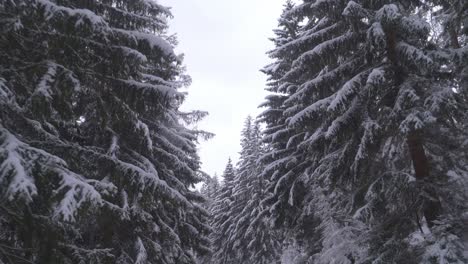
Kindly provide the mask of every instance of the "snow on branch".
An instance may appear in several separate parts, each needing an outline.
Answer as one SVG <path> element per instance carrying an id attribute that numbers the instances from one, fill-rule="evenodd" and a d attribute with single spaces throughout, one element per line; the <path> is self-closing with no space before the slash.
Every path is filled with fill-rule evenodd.
<path id="1" fill-rule="evenodd" d="M 154 34 L 147 33 L 136 31 L 127 30 L 121 29 L 112 29 L 114 32 L 123 35 L 132 39 L 135 43 L 139 43 L 144 42 L 152 49 L 158 48 L 165 56 L 167 56 L 175 58 L 176 57 L 172 45 L 162 38 Z"/>
<path id="2" fill-rule="evenodd" d="M 371 85 L 377 86 L 385 81 L 385 69 L 384 67 L 381 67 L 373 69 L 367 78 L 367 80 L 366 84 Z"/>
<path id="3" fill-rule="evenodd" d="M 57 16 L 65 15 L 76 18 L 77 20 L 75 24 L 78 27 L 86 22 L 91 24 L 94 28 L 103 27 L 108 27 L 108 25 L 103 18 L 97 15 L 88 9 L 84 9 L 70 8 L 58 5 L 48 0 L 36 0 L 36 3 L 40 6 L 44 8 L 47 21 Z"/>
<path id="4" fill-rule="evenodd" d="M 403 17 L 401 20 L 400 25 L 403 30 L 404 30 L 406 34 L 410 35 L 414 35 L 415 34 L 421 37 L 427 37 L 431 30 L 431 27 L 429 23 L 421 18 L 415 15 L 411 15 L 413 16 Z"/>
<path id="5" fill-rule="evenodd" d="M 148 150 L 152 150 L 153 146 L 153 140 L 152 142 L 150 131 L 148 125 L 146 124 L 140 120 L 139 119 L 136 123 L 135 128 L 143 132 L 143 135 L 146 141 Z"/>
<path id="6" fill-rule="evenodd" d="M 94 30 L 99 30 L 103 33 L 119 34 L 131 39 L 138 44 L 145 42 L 151 49 L 159 49 L 164 55 L 172 58 L 176 58 L 172 45 L 161 37 L 154 34 L 136 31 L 115 28 L 111 28 L 104 18 L 87 9 L 70 8 L 68 7 L 62 6 L 48 0 L 35 0 L 38 7 L 44 9 L 45 15 L 47 20 L 50 20 L 54 18 L 59 18 L 64 15 L 76 19 L 75 28 L 86 24 L 90 24 Z M 150 8 L 156 8 L 167 15 L 171 14 L 169 10 L 151 1 L 145 0 L 141 2 L 145 4 Z M 140 60 L 145 61 L 143 56 L 132 51 L 128 50 L 126 51 L 137 55 Z"/>
<path id="7" fill-rule="evenodd" d="M 17 196 L 18 196 L 24 199 L 28 202 L 32 202 L 33 196 L 37 195 L 37 189 L 30 171 L 31 162 L 27 162 L 24 156 L 34 156 L 33 152 L 28 154 L 26 149 L 27 145 L 20 141 L 12 134 L 0 125 L 0 160 L 2 160 L 0 164 L 0 186 L 7 185 L 5 194 L 9 200 L 13 200 Z"/>
<path id="8" fill-rule="evenodd" d="M 88 202 L 94 205 L 102 205 L 102 198 L 98 191 L 83 177 L 68 170 L 64 169 L 59 169 L 59 174 L 61 178 L 60 187 L 56 190 L 57 192 L 66 191 L 63 197 L 56 208 L 54 213 L 54 217 L 64 219 L 62 220 L 70 222 L 74 222 L 77 220 L 75 218 L 79 209 L 87 202 Z"/>
<path id="9" fill-rule="evenodd" d="M 376 12 L 375 17 L 376 20 L 385 23 L 390 23 L 395 21 L 401 17 L 401 15 L 397 6 L 398 5 L 392 4 L 389 4 L 385 5 L 380 9 Z"/>
<path id="10" fill-rule="evenodd" d="M 147 262 L 147 252 L 140 237 L 138 237 L 136 242 L 135 243 L 135 248 L 137 252 L 136 261 L 135 259 L 135 264 L 146 264 Z"/>
<path id="11" fill-rule="evenodd" d="M 304 119 L 309 118 L 314 114 L 318 112 L 326 110 L 326 109 L 334 99 L 336 95 L 332 95 L 332 96 L 319 100 L 310 105 L 289 119 L 289 126 L 293 126 L 297 125 L 304 120 Z"/>
<path id="12" fill-rule="evenodd" d="M 339 107 L 343 107 L 352 97 L 362 85 L 362 82 L 368 73 L 367 71 L 358 74 L 344 84 L 342 88 L 337 92 L 335 97 L 334 98 L 330 103 L 327 109 L 329 111 L 336 111 Z"/>
<path id="13" fill-rule="evenodd" d="M 166 196 L 173 200 L 177 201 L 182 205 L 188 207 L 192 207 L 192 204 L 177 190 L 168 185 L 167 181 L 160 179 L 155 168 L 147 162 L 143 161 L 145 165 L 147 170 L 145 170 L 133 164 L 117 159 L 113 159 L 117 167 L 126 174 L 131 177 L 131 181 L 138 186 L 140 190 L 148 189 L 159 190 Z"/>
<path id="14" fill-rule="evenodd" d="M 370 119 L 367 119 L 362 126 L 364 130 L 364 132 L 361 138 L 360 142 L 353 164 L 353 169 L 356 170 L 359 164 L 359 162 L 368 156 L 370 145 L 375 141 L 377 132 L 381 129 L 380 125 L 375 121 Z"/>
<path id="15" fill-rule="evenodd" d="M 356 38 L 356 34 L 352 32 L 346 32 L 346 33 L 337 37 L 323 42 L 316 46 L 311 50 L 302 54 L 293 64 L 294 67 L 300 67 L 304 64 L 314 59 L 318 59 L 326 54 L 336 54 L 330 51 L 341 48 L 342 45 L 349 45 L 349 43 L 353 43 L 355 38 Z"/>
<path id="16" fill-rule="evenodd" d="M 367 17 L 368 15 L 368 11 L 365 9 L 359 4 L 354 1 L 349 1 L 345 9 L 343 10 L 342 15 L 346 17 L 356 17 L 360 18 Z"/>
<path id="17" fill-rule="evenodd" d="M 325 138 L 329 139 L 333 137 L 335 137 L 341 132 L 342 132 L 343 128 L 350 123 L 350 121 L 355 114 L 358 107 L 358 99 L 354 98 L 348 110 L 343 114 L 337 117 L 332 123 L 328 129 L 325 135 Z"/>
<path id="18" fill-rule="evenodd" d="M 9 101 L 8 100 L 13 97 L 13 94 L 11 90 L 7 87 L 6 82 L 7 82 L 4 78 L 0 77 L 0 99 L 5 99 L 5 101 Z"/>
<path id="19" fill-rule="evenodd" d="M 367 31 L 367 39 L 369 39 L 372 47 L 376 49 L 385 49 L 387 45 L 386 35 L 380 22 L 374 22 Z"/>
<path id="20" fill-rule="evenodd" d="M 138 90 L 145 91 L 156 92 L 162 95 L 165 95 L 169 97 L 172 97 L 177 96 L 182 94 L 178 92 L 172 87 L 164 85 L 158 85 L 142 82 L 140 82 L 135 80 L 131 80 L 115 79 L 115 80 L 123 83 Z"/>
<path id="21" fill-rule="evenodd" d="M 432 116 L 433 115 L 429 112 L 419 112 L 415 111 L 408 114 L 405 119 L 401 122 L 400 127 L 400 131 L 405 134 L 409 133 L 411 131 L 419 130 L 424 128 L 427 125 L 436 121 L 436 118 Z"/>
<path id="22" fill-rule="evenodd" d="M 52 91 L 50 89 L 51 84 L 53 83 L 57 73 L 57 65 L 53 63 L 47 63 L 47 70 L 43 77 L 41 79 L 35 90 L 34 95 L 39 95 L 43 96 L 48 99 L 52 99 L 52 94 L 51 96 Z"/>
<path id="23" fill-rule="evenodd" d="M 426 69 L 430 68 L 433 64 L 433 60 L 429 57 L 421 50 L 407 43 L 403 42 L 399 42 L 396 47 L 397 51 L 400 53 L 402 58 L 405 58 L 405 60 L 409 61 L 415 65 L 419 65 Z"/>
<path id="24" fill-rule="evenodd" d="M 287 53 L 292 49 L 296 49 L 304 45 L 310 45 L 316 42 L 321 41 L 335 32 L 339 29 L 344 25 L 341 23 L 336 23 L 324 28 L 319 30 L 311 34 L 305 35 L 299 38 L 293 40 L 278 48 L 271 53 L 272 56 L 280 56 L 281 53 Z"/>

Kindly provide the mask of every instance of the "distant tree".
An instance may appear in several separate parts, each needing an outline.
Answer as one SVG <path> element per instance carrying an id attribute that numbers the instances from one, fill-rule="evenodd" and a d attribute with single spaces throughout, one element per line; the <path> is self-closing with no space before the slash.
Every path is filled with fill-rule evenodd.
<path id="1" fill-rule="evenodd" d="M 262 136 L 259 124 L 248 118 L 243 131 L 241 143 L 242 148 L 235 181 L 234 196 L 235 202 L 238 209 L 233 212 L 235 217 L 231 238 L 233 245 L 231 252 L 238 259 L 238 263 L 255 264 L 260 264 L 279 263 L 282 243 L 280 232 L 271 229 L 267 208 L 261 203 L 266 196 L 266 192 L 267 181 L 262 174 L 264 167 L 259 158 L 265 154 L 265 147 L 262 141 Z"/>
<path id="2" fill-rule="evenodd" d="M 171 17 L 169 9 L 149 0 L 122 1 L 20 0 L 0 1 L 0 263 L 37 263 L 41 264 L 94 263 L 195 263 L 195 256 L 209 252 L 207 212 L 198 205 L 203 199 L 189 188 L 201 181 L 197 174 L 200 164 L 196 151 L 197 138 L 204 133 L 188 129 L 186 125 L 203 117 L 203 112 L 183 113 L 178 110 L 186 95 L 177 89 L 190 84 L 189 77 L 185 75 L 181 57 L 174 54 L 175 39 L 166 35 L 167 19 Z"/>
<path id="3" fill-rule="evenodd" d="M 211 211 L 213 204 L 217 194 L 221 187 L 219 182 L 218 177 L 215 172 L 215 176 L 211 177 L 207 174 L 206 177 L 200 191 L 201 191 L 202 196 L 203 194 L 206 199 L 205 206 L 207 210 Z"/>
<path id="4" fill-rule="evenodd" d="M 231 159 L 229 159 L 223 174 L 223 181 L 220 189 L 215 198 L 212 210 L 212 219 L 211 224 L 213 231 L 211 234 L 211 238 L 213 249 L 213 255 L 210 261 L 214 263 L 231 264 L 237 263 L 228 254 L 228 250 L 232 244 L 228 242 L 230 233 L 229 227 L 233 222 L 233 217 L 231 209 L 234 202 L 233 192 L 234 188 L 235 170 Z"/>
<path id="5" fill-rule="evenodd" d="M 209 263 L 223 264 L 232 263 L 258 264 L 275 263 L 280 261 L 281 241 L 277 231 L 271 230 L 266 209 L 261 203 L 266 194 L 266 182 L 261 173 L 263 169 L 263 165 L 257 161 L 264 152 L 264 146 L 259 125 L 250 116 L 246 119 L 241 136 L 241 147 L 240 158 L 234 174 L 229 174 L 232 165 L 228 164 L 225 174 L 229 176 L 217 196 L 213 212 L 214 246 L 214 253 Z"/>

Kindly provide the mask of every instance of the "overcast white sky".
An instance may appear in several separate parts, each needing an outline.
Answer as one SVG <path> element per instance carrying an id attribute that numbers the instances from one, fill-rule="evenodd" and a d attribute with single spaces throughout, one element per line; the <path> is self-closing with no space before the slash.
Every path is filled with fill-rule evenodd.
<path id="1" fill-rule="evenodd" d="M 217 0 L 159 0 L 162 4 L 171 7 L 174 18 L 170 23 L 170 33 L 177 33 L 180 44 L 177 51 L 185 54 L 185 62 L 189 74 L 193 80 L 187 101 L 183 107 L 184 110 L 206 110 L 211 114 L 197 127 L 217 134 L 215 138 L 200 145 L 200 154 L 203 164 L 201 168 L 212 176 L 215 172 L 222 173 L 229 157 L 236 162 L 238 158 L 240 135 L 244 120 L 250 114 L 255 117 L 260 111 L 257 107 L 263 100 L 266 94 L 264 90 L 266 78 L 259 70 L 269 62 L 266 52 L 271 49 L 272 45 L 268 38 L 273 36 L 272 30 L 275 28 L 285 0 L 237 0 L 233 1 Z"/>

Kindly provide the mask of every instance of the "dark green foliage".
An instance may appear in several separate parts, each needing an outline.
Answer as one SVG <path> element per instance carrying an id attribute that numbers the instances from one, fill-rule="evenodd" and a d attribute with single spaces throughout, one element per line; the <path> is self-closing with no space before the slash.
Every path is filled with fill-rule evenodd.
<path id="1" fill-rule="evenodd" d="M 277 226 L 286 228 L 289 234 L 300 236 L 302 228 L 313 228 L 317 234 L 310 236 L 311 241 L 305 241 L 307 261 L 314 263 L 428 263 L 435 261 L 442 263 L 464 263 L 463 255 L 463 214 L 466 210 L 466 187 L 468 171 L 466 120 L 467 107 L 462 70 L 467 64 L 466 41 L 454 49 L 432 39 L 435 27 L 426 22 L 435 9 L 420 1 L 357 1 L 323 0 L 319 1 L 305 1 L 285 14 L 292 21 L 303 21 L 296 35 L 284 44 L 280 42 L 272 53 L 277 62 L 265 70 L 272 82 L 263 117 L 267 124 L 266 139 L 271 149 L 263 159 L 267 164 L 263 175 L 272 181 L 268 188 L 272 196 L 265 201 Z M 460 26 L 456 30 L 459 40 L 465 40 Z M 456 19 L 446 19 L 446 26 L 459 18 L 458 14 Z M 440 11 L 453 14 L 452 8 Z M 287 65 L 283 71 L 275 65 Z"/>
<path id="2" fill-rule="evenodd" d="M 279 232 L 271 230 L 268 215 L 268 210 L 261 202 L 266 196 L 266 188 L 267 182 L 262 176 L 263 165 L 257 160 L 264 154 L 265 146 L 262 141 L 259 123 L 255 123 L 250 116 L 246 121 L 242 133 L 240 159 L 234 174 L 229 173 L 232 167 L 229 163 L 225 173 L 225 182 L 215 199 L 213 228 L 214 246 L 214 253 L 209 263 L 223 264 L 232 263 L 261 264 L 278 263 L 280 259 L 281 245 L 282 240 Z"/>
<path id="3" fill-rule="evenodd" d="M 207 212 L 198 205 L 203 199 L 189 188 L 201 180 L 197 174 L 200 162 L 196 152 L 197 137 L 202 133 L 185 128 L 188 122 L 200 119 L 205 113 L 181 113 L 178 109 L 185 96 L 177 90 L 191 82 L 184 73 L 181 58 L 173 53 L 174 39 L 165 35 L 167 20 L 171 15 L 168 9 L 152 1 L 142 0 L 130 1 L 96 0 L 90 1 L 8 0 L 0 2 L 0 262 L 9 263 L 194 263 L 196 255 L 209 252 Z"/>

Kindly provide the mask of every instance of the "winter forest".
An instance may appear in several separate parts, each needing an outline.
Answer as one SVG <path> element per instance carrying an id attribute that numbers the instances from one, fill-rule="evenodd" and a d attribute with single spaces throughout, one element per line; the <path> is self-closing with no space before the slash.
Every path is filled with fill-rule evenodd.
<path id="1" fill-rule="evenodd" d="M 264 51 L 271 62 L 258 70 L 268 79 L 263 86 L 249 88 L 266 91 L 267 97 L 257 103 L 260 112 L 246 117 L 240 135 L 238 159 L 226 160 L 224 171 L 217 175 L 204 172 L 198 144 L 217 136 L 196 125 L 209 115 L 203 110 L 185 111 L 182 106 L 190 94 L 192 80 L 183 55 L 196 51 L 177 49 L 179 41 L 170 27 L 174 9 L 156 0 L 0 0 L 0 264 L 393 264 L 468 264 L 468 0 L 284 0 L 276 28 L 270 28 L 272 49 Z"/>

